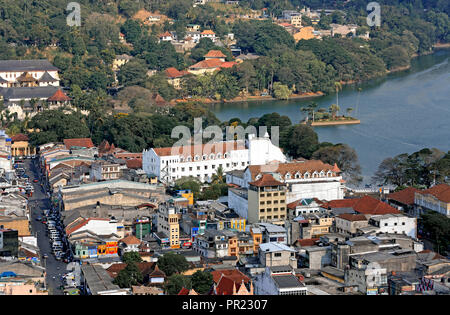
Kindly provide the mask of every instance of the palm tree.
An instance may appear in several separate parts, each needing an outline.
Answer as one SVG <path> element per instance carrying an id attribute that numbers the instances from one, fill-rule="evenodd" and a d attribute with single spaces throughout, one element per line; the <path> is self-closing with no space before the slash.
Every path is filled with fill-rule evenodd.
<path id="1" fill-rule="evenodd" d="M 335 82 L 336 96 L 337 100 L 336 105 L 339 106 L 338 98 L 338 94 L 341 89 L 342 91 L 342 84 L 339 82 Z"/>
<path id="2" fill-rule="evenodd" d="M 362 88 L 358 88 L 358 95 L 356 109 L 356 115 L 360 114 L 359 113 L 358 108 L 359 110 L 360 93 L 361 95 Z"/>
<path id="3" fill-rule="evenodd" d="M 332 118 L 333 120 L 336 119 L 336 116 L 340 109 L 338 105 L 337 104 L 333 104 L 329 107 L 329 111 L 332 115 Z"/>
<path id="4" fill-rule="evenodd" d="M 211 183 L 214 184 L 220 184 L 224 183 L 224 175 L 222 166 L 219 166 L 219 167 L 214 175 L 213 174 L 211 179 L 212 179 Z"/>
<path id="5" fill-rule="evenodd" d="M 354 109 L 350 107 L 346 109 L 346 111 L 349 118 L 350 116 L 350 114 L 353 110 Z"/>

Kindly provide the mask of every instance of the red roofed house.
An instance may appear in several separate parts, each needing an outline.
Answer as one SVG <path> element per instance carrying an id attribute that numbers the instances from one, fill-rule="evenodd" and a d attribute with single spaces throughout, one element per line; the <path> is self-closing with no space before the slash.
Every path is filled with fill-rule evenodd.
<path id="1" fill-rule="evenodd" d="M 415 192 L 415 197 L 414 202 L 419 213 L 424 213 L 430 211 L 434 211 L 450 217 L 450 185 L 446 184 L 439 184 L 425 190 Z"/>
<path id="2" fill-rule="evenodd" d="M 414 208 L 414 204 L 415 194 L 419 190 L 413 187 L 409 187 L 399 191 L 388 194 L 387 197 L 389 204 L 399 209 L 399 210 L 403 210 L 408 211 L 408 212 Z"/>
<path id="3" fill-rule="evenodd" d="M 214 295 L 254 295 L 254 290 L 252 282 L 249 277 L 248 277 L 238 270 L 236 269 L 232 269 L 228 270 L 216 270 L 212 272 L 214 284 L 209 294 Z"/>
<path id="4" fill-rule="evenodd" d="M 236 65 L 237 65 L 237 62 L 233 61 L 228 61 L 230 62 L 223 62 L 220 67 L 220 68 L 224 69 L 222 68 L 231 68 Z"/>
<path id="5" fill-rule="evenodd" d="M 216 37 L 215 33 L 211 30 L 205 30 L 201 32 L 200 37 L 203 38 L 208 38 L 212 40 L 214 42 L 216 41 Z"/>
<path id="6" fill-rule="evenodd" d="M 69 150 L 74 147 L 89 148 L 94 147 L 94 145 L 91 139 L 92 138 L 74 138 L 72 139 L 64 139 L 64 144 L 68 150 Z"/>
<path id="7" fill-rule="evenodd" d="M 339 213 L 339 209 L 343 210 L 347 213 L 355 213 L 373 215 L 396 214 L 400 214 L 401 212 L 386 203 L 369 196 L 365 196 L 361 198 L 345 199 L 333 200 L 325 203 L 320 206 L 323 208 L 329 210 L 337 210 Z"/>
<path id="8" fill-rule="evenodd" d="M 189 74 L 189 72 L 182 70 L 184 71 L 180 71 L 173 67 L 171 67 L 165 70 L 165 74 L 167 78 L 168 83 L 172 85 L 176 89 L 180 89 L 181 87 L 181 78 L 184 76 Z"/>
<path id="9" fill-rule="evenodd" d="M 220 69 L 220 67 L 223 63 L 223 61 L 219 59 L 215 58 L 212 59 L 206 60 L 204 60 L 199 62 L 189 67 L 188 72 L 197 75 L 208 73 L 212 73 L 215 71 Z"/>
<path id="10" fill-rule="evenodd" d="M 49 104 L 49 109 L 52 109 L 60 107 L 62 105 L 70 105 L 71 98 L 66 95 L 61 89 L 58 89 L 52 96 L 47 99 L 47 101 Z"/>
<path id="11" fill-rule="evenodd" d="M 210 50 L 205 56 L 204 54 L 204 59 L 207 60 L 214 59 L 218 59 L 222 61 L 223 62 L 225 62 L 226 55 L 221 51 L 219 50 Z"/>
<path id="12" fill-rule="evenodd" d="M 119 241 L 119 245 L 122 252 L 122 253 L 133 252 L 137 252 L 139 251 L 139 247 L 141 243 L 141 241 L 134 236 L 133 235 L 129 235 L 124 238 L 120 240 Z"/>
<path id="13" fill-rule="evenodd" d="M 130 159 L 126 160 L 126 164 L 128 169 L 142 169 L 142 158 L 138 159 Z"/>
<path id="14" fill-rule="evenodd" d="M 170 41 L 174 40 L 174 39 L 171 33 L 167 31 L 159 35 L 159 40 L 162 41 Z"/>

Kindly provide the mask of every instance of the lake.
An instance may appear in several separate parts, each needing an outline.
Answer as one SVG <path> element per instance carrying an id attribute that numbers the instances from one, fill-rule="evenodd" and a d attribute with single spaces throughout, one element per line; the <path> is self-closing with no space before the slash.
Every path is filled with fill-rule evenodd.
<path id="1" fill-rule="evenodd" d="M 433 54 L 414 58 L 409 70 L 396 73 L 356 86 L 345 86 L 339 95 L 340 114 L 345 114 L 346 108 L 350 107 L 354 109 L 351 115 L 361 120 L 361 124 L 336 126 L 314 127 L 319 137 L 319 142 L 346 143 L 356 150 L 366 183 L 377 169 L 383 159 L 403 153 L 412 153 L 426 147 L 439 149 L 443 151 L 450 151 L 450 50 L 439 50 Z M 293 123 L 297 123 L 304 118 L 304 113 L 299 110 L 302 105 L 310 103 L 311 100 L 259 101 L 214 104 L 211 109 L 221 121 L 236 117 L 246 122 L 250 117 L 259 117 L 267 113 L 277 112 L 281 115 L 287 115 Z M 336 101 L 336 94 L 313 99 L 320 107 L 327 108 Z"/>

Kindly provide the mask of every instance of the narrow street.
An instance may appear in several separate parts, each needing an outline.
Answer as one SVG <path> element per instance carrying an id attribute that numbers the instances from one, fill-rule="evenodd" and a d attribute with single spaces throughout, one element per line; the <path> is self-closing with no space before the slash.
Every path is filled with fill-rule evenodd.
<path id="1" fill-rule="evenodd" d="M 46 280 L 50 295 L 62 295 L 63 291 L 59 288 L 63 283 L 61 277 L 66 271 L 67 264 L 61 261 L 57 261 L 52 253 L 49 236 L 48 238 L 46 225 L 41 222 L 36 220 L 37 217 L 43 217 L 43 213 L 44 209 L 50 209 L 51 205 L 50 200 L 41 183 L 41 177 L 37 167 L 38 160 L 29 160 L 24 160 L 26 173 L 30 177 L 30 181 L 34 188 L 33 196 L 29 200 L 31 219 L 30 217 L 32 234 L 37 236 L 38 247 L 40 248 L 43 266 L 46 268 Z M 37 183 L 32 182 L 34 179 L 38 179 Z M 44 255 L 48 256 L 45 260 Z"/>

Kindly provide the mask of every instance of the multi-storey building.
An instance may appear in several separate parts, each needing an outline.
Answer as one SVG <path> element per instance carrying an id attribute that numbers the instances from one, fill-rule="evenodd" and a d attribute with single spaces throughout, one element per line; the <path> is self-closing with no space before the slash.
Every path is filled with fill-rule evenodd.
<path id="1" fill-rule="evenodd" d="M 91 165 L 91 169 L 90 174 L 91 180 L 95 181 L 108 180 L 113 180 L 118 179 L 121 177 L 121 173 L 120 164 L 108 162 L 106 161 L 98 161 L 92 164 Z"/>
<path id="2" fill-rule="evenodd" d="M 168 239 L 168 245 L 172 248 L 180 248 L 180 242 L 179 238 L 180 236 L 179 225 L 179 221 L 180 215 L 172 205 L 166 204 L 160 204 L 158 210 L 157 224 L 157 228 L 158 234 L 163 233 Z"/>
<path id="3" fill-rule="evenodd" d="M 415 191 L 414 203 L 418 209 L 418 213 L 423 213 L 427 211 L 433 211 L 438 212 L 449 217 L 450 215 L 450 185 L 446 184 L 439 184 L 428 189 L 420 191 Z"/>
<path id="4" fill-rule="evenodd" d="M 34 87 L 55 86 L 59 86 L 59 82 L 58 69 L 46 60 L 0 60 L 0 87 L 8 88 L 17 87 Z"/>
<path id="5" fill-rule="evenodd" d="M 249 183 L 248 196 L 248 219 L 249 223 L 254 223 L 262 221 L 265 222 L 283 223 L 287 216 L 286 207 L 286 185 L 283 183 L 277 180 L 270 174 L 263 174 L 263 176 L 257 180 Z"/>
<path id="6" fill-rule="evenodd" d="M 155 174 L 163 183 L 171 183 L 180 178 L 192 176 L 197 178 L 202 182 L 209 182 L 220 167 L 221 167 L 224 173 L 235 170 L 243 170 L 249 165 L 258 164 L 265 164 L 272 160 L 283 162 L 287 160 L 278 146 L 273 145 L 267 133 L 265 136 L 260 138 L 250 135 L 247 145 L 243 140 L 231 141 L 225 141 L 213 143 L 159 148 L 153 148 L 143 151 L 143 169 L 148 174 Z"/>

